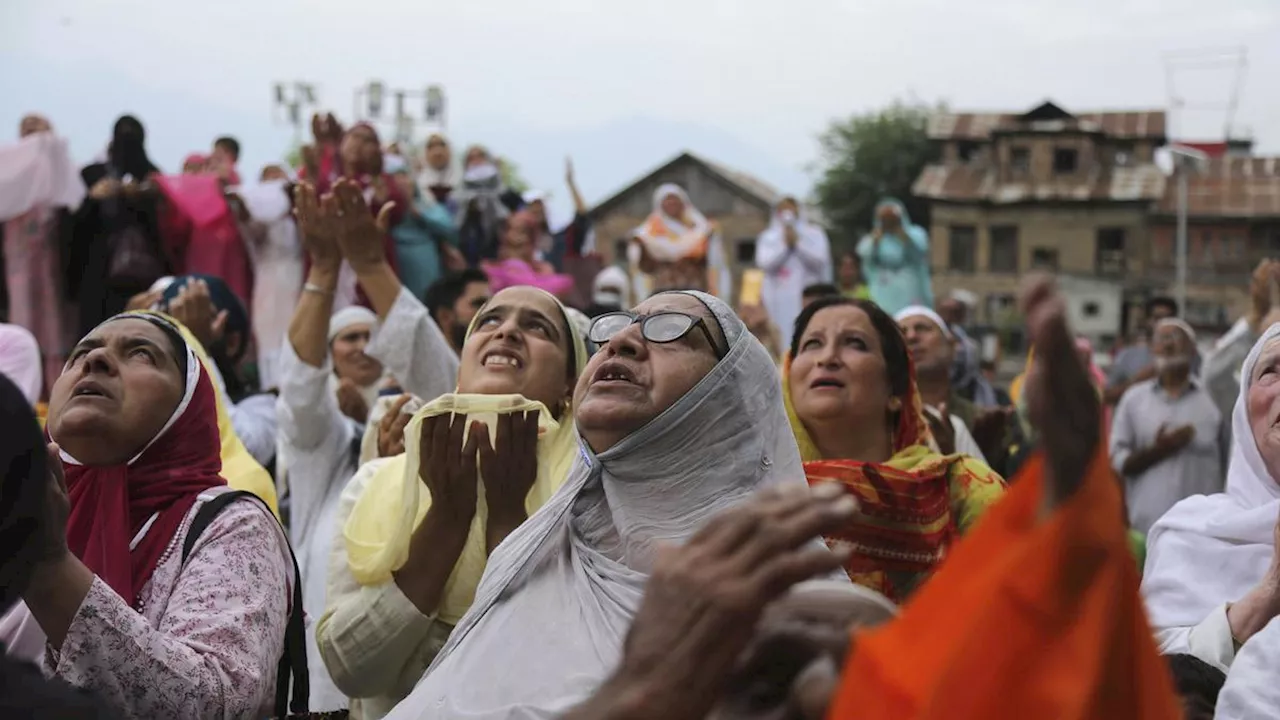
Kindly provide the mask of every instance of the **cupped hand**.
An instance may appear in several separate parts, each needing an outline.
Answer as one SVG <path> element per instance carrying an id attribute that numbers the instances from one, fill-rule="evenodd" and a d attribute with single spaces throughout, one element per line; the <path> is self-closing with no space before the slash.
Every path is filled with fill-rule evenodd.
<path id="1" fill-rule="evenodd" d="M 466 438 L 467 416 L 450 414 L 433 416 L 424 420 L 419 444 L 420 452 L 419 475 L 431 494 L 432 509 L 446 514 L 454 520 L 469 522 L 475 513 L 478 495 L 478 464 L 477 455 L 483 424 L 473 422 L 470 436 Z"/>
<path id="2" fill-rule="evenodd" d="M 207 283 L 203 280 L 197 279 L 189 282 L 180 290 L 176 297 L 167 304 L 165 311 L 185 326 L 196 338 L 204 348 L 209 349 L 224 338 L 228 314 L 226 310 L 217 310 L 210 295 Z"/>
<path id="3" fill-rule="evenodd" d="M 303 246 L 311 259 L 313 265 L 336 270 L 341 260 L 341 251 L 338 245 L 335 206 L 328 200 L 329 196 L 323 198 L 318 195 L 314 185 L 306 181 L 301 181 L 294 188 L 294 213 Z"/>
<path id="4" fill-rule="evenodd" d="M 491 514 L 507 517 L 524 515 L 526 498 L 536 481 L 538 465 L 537 450 L 539 431 L 539 412 L 533 411 L 520 413 L 507 413 L 499 416 L 493 446 L 489 442 L 487 426 L 479 425 L 480 474 L 486 491 L 486 501 Z"/>
<path id="5" fill-rule="evenodd" d="M 117 178 L 105 177 L 98 181 L 90 188 L 89 193 L 90 197 L 96 200 L 103 200 L 117 195 L 122 191 L 123 185 Z"/>
<path id="6" fill-rule="evenodd" d="M 361 187 L 350 179 L 340 179 L 334 186 L 335 223 L 337 240 L 343 255 L 354 270 L 358 272 L 381 266 L 386 263 L 384 242 L 394 204 L 385 202 L 376 219 L 372 216 Z"/>
<path id="7" fill-rule="evenodd" d="M 1032 344 L 1037 350 L 1026 380 L 1029 420 L 1039 432 L 1046 458 L 1045 509 L 1046 513 L 1069 498 L 1080 485 L 1101 441 L 1101 404 L 1088 371 L 1076 349 L 1074 336 L 1068 327 L 1065 303 L 1050 275 L 1038 273 L 1027 278 L 1021 290 L 1020 304 Z"/>

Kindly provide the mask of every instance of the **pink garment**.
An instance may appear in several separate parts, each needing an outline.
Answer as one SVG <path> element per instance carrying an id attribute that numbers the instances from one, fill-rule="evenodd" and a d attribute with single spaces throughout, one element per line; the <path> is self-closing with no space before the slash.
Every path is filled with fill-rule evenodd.
<path id="1" fill-rule="evenodd" d="M 6 376 L 23 394 L 33 407 L 40 401 L 44 384 L 42 376 L 40 357 L 40 348 L 35 337 L 24 327 L 17 325 L 0 323 L 0 375 Z"/>
<path id="2" fill-rule="evenodd" d="M 60 374 L 73 341 L 71 330 L 75 323 L 74 309 L 70 302 L 64 301 L 57 212 L 46 207 L 38 207 L 4 223 L 4 251 L 5 276 L 9 297 L 9 322 L 29 330 L 38 344 L 38 359 L 43 353 L 43 368 L 39 359 L 30 370 L 36 379 L 36 400 L 41 397 L 39 380 L 42 375 L 44 387 L 49 389 Z"/>
<path id="3" fill-rule="evenodd" d="M 47 131 L 35 133 L 12 143 L 0 145 L 0 221 L 6 221 L 24 214 L 33 209 L 44 207 L 64 207 L 75 209 L 83 200 L 86 190 L 77 168 L 71 161 L 66 140 Z"/>
<path id="4" fill-rule="evenodd" d="M 1078 336 L 1076 340 L 1077 351 L 1083 355 L 1091 377 L 1100 394 L 1105 391 L 1107 384 L 1106 376 L 1093 360 L 1094 347 L 1090 340 L 1082 336 Z M 1114 406 L 1104 404 L 1104 429 L 1106 437 L 1110 437 L 1111 422 Z"/>
<path id="5" fill-rule="evenodd" d="M 248 308 L 252 297 L 252 271 L 249 255 L 223 194 L 222 187 L 216 175 L 200 175 L 156 176 L 156 183 L 168 201 L 172 212 L 180 222 L 166 223 L 170 232 L 184 237 L 166 239 L 166 246 L 175 249 L 176 274 L 205 274 L 220 277 Z"/>
<path id="6" fill-rule="evenodd" d="M 525 285 L 540 288 L 564 300 L 573 290 L 574 284 L 573 276 L 551 272 L 539 272 L 523 260 L 512 258 L 504 260 L 483 263 L 483 268 L 489 278 L 493 293 L 508 287 Z"/>
<path id="7" fill-rule="evenodd" d="M 273 712 L 277 664 L 283 651 L 293 572 L 286 539 L 278 523 L 259 502 L 246 499 L 229 504 L 202 533 L 184 567 L 180 550 L 200 501 L 189 512 L 141 595 L 137 609 L 120 599 L 102 579 L 97 577 L 70 627 L 60 651 L 46 650 L 43 633 L 25 605 L 20 603 L 0 620 L 0 636 L 15 657 L 38 661 L 30 653 L 44 650 L 44 672 L 93 693 L 128 718 L 269 717 Z M 202 493 L 202 499 L 228 490 L 221 488 Z"/>

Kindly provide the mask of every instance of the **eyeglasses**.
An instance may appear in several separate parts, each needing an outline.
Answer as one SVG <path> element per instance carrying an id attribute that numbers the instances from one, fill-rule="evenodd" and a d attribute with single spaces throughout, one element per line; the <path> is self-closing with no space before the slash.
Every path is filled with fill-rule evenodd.
<path id="1" fill-rule="evenodd" d="M 724 356 L 709 329 L 704 319 L 683 313 L 671 311 L 645 315 L 624 311 L 603 314 L 594 320 L 588 332 L 588 338 L 598 346 L 602 346 L 617 334 L 633 324 L 640 323 L 642 335 L 646 341 L 662 344 L 673 342 L 683 338 L 696 326 L 700 329 L 713 349 L 718 360 Z"/>

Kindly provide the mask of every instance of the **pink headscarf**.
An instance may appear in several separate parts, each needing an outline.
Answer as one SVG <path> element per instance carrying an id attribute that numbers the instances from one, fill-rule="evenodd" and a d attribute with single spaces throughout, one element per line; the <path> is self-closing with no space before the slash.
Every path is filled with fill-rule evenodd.
<path id="1" fill-rule="evenodd" d="M 39 402 L 43 386 L 41 355 L 39 345 L 31 332 L 21 326 L 0 323 L 0 373 L 8 377 L 23 393 L 32 406 Z"/>

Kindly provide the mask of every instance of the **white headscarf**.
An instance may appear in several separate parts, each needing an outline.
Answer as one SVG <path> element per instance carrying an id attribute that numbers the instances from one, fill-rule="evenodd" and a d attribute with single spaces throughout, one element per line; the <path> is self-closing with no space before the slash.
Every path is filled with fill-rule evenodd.
<path id="1" fill-rule="evenodd" d="M 665 183 L 656 190 L 653 197 L 653 210 L 648 220 L 634 231 L 635 236 L 643 243 L 648 254 L 659 262 L 675 262 L 689 255 L 704 241 L 711 227 L 707 219 L 692 203 L 684 189 L 673 183 Z M 683 218 L 674 218 L 666 214 L 662 208 L 663 199 L 672 195 L 677 196 L 684 204 Z M 656 232 L 652 223 L 655 218 L 658 222 Z"/>
<path id="2" fill-rule="evenodd" d="M 628 308 L 632 306 L 628 291 L 630 283 L 625 271 L 613 264 L 601 270 L 596 276 L 593 282 L 593 300 L 596 304 L 605 305 L 615 305 L 622 308 Z"/>
<path id="3" fill-rule="evenodd" d="M 1265 347 L 1280 336 L 1280 324 L 1271 326 L 1256 343 L 1242 366 L 1240 392 L 1232 416 L 1233 445 L 1225 492 L 1208 496 L 1198 495 L 1183 500 L 1157 521 L 1150 531 L 1142 589 L 1152 626 L 1157 631 L 1196 626 L 1224 602 L 1236 601 L 1249 592 L 1264 575 L 1275 551 L 1273 533 L 1280 514 L 1280 485 L 1270 475 L 1260 455 L 1248 417 L 1248 394 L 1255 365 Z M 1254 674 L 1252 682 L 1265 684 L 1276 694 L 1271 710 L 1280 707 L 1280 689 L 1273 680 L 1280 672 L 1280 644 L 1272 644 L 1265 658 L 1253 657 L 1254 664 L 1266 670 L 1266 678 Z M 1161 648 L 1164 653 L 1188 653 L 1185 641 Z M 1236 682 L 1238 670 L 1234 665 L 1219 702 Z"/>
<path id="4" fill-rule="evenodd" d="M 32 406 L 39 402 L 43 385 L 43 369 L 39 344 L 33 334 L 25 328 L 17 325 L 0 323 L 0 373 L 9 378 L 24 395 Z"/>
<path id="5" fill-rule="evenodd" d="M 484 720 L 555 718 L 589 696 L 620 660 L 623 642 L 639 604 L 658 543 L 685 541 L 709 519 L 764 486 L 805 483 L 799 453 L 787 421 L 774 361 L 727 305 L 706 294 L 689 292 L 711 308 L 726 336 L 730 352 L 697 385 L 655 419 L 597 456 L 584 445 L 564 486 L 493 552 L 472 606 L 413 693 L 386 717 L 390 720 L 418 718 Z"/>

